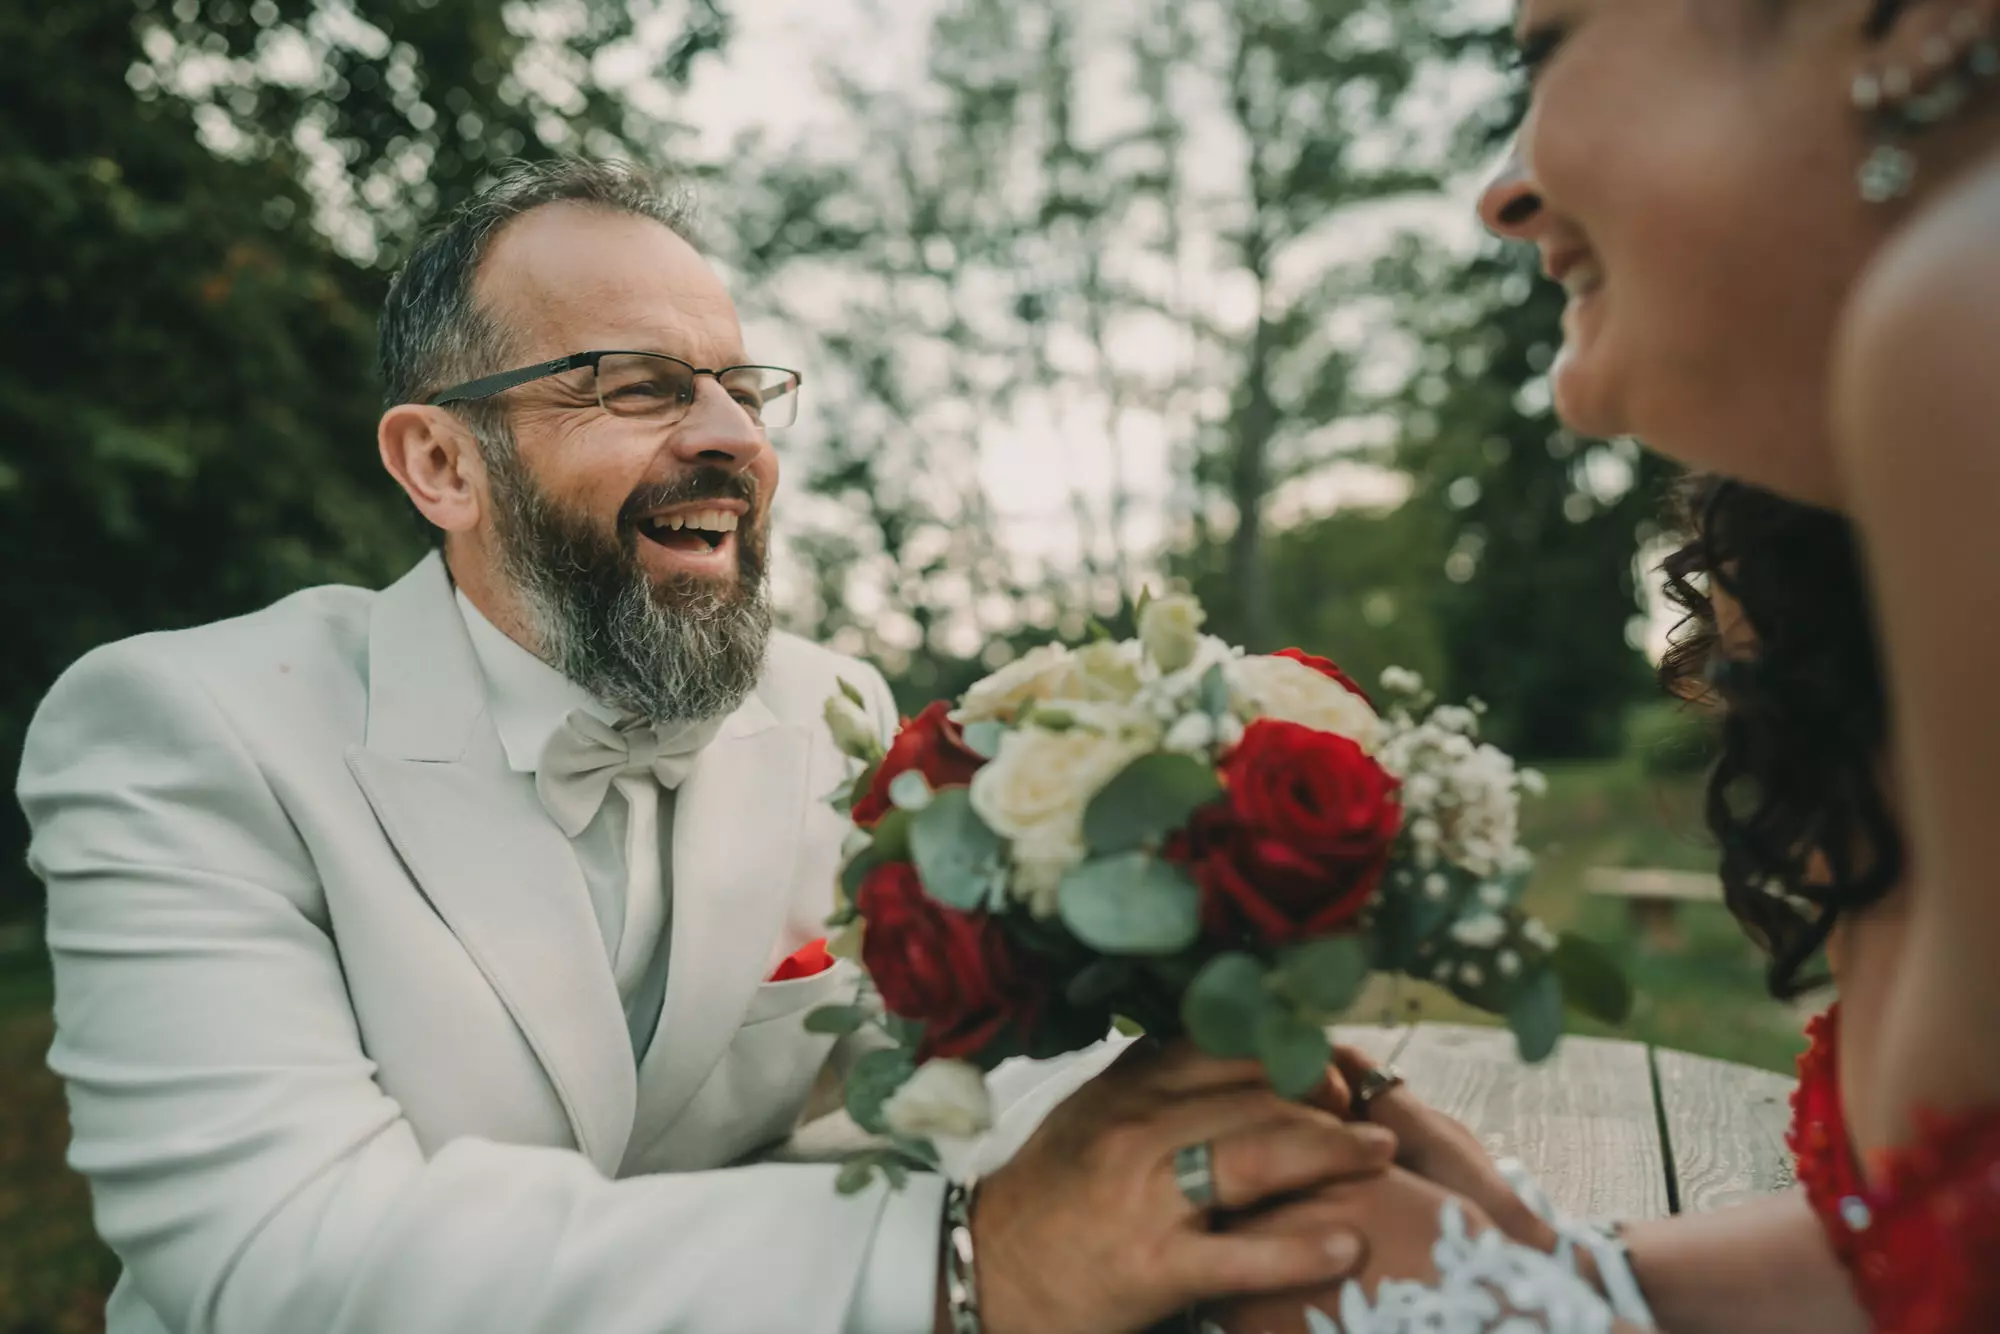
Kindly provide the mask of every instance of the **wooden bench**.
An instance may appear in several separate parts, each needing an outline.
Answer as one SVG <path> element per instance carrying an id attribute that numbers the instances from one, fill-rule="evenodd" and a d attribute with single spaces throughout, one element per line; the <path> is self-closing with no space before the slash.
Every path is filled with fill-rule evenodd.
<path id="1" fill-rule="evenodd" d="M 1678 918 L 1680 906 L 1689 902 L 1723 903 L 1723 890 L 1719 879 L 1712 874 L 1655 869 L 1596 867 L 1586 872 L 1586 887 L 1592 894 L 1625 899 L 1646 946 L 1663 951 L 1678 949 L 1682 942 Z"/>
<path id="2" fill-rule="evenodd" d="M 1793 1080 L 1770 1072 L 1622 1040 L 1567 1036 L 1551 1059 L 1532 1068 L 1518 1061 L 1511 1035 L 1500 1029 L 1424 1023 L 1396 1057 L 1396 1066 L 1425 1100 L 1468 1126 L 1494 1155 L 1517 1158 L 1536 1174 L 1558 1207 L 1581 1217 L 1632 1220 L 1716 1208 L 1793 1184 L 1791 1157 L 1783 1144 Z M 826 1161 L 872 1142 L 842 1113 L 810 1123 L 768 1158 L 781 1161 Z M 1383 1060 L 1402 1039 L 1404 1029 L 1358 1026 L 1336 1029 L 1336 1038 Z"/>

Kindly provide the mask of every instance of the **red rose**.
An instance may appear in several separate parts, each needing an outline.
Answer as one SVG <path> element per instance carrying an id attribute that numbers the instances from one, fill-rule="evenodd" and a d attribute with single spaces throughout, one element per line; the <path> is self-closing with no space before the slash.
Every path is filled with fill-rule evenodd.
<path id="1" fill-rule="evenodd" d="M 879 866 L 864 879 L 857 895 L 857 907 L 864 920 L 863 961 L 889 1012 L 924 1024 L 924 1038 L 917 1059 L 965 1057 L 981 1050 L 1012 1021 L 1027 1029 L 1040 1005 L 1038 981 L 994 919 L 985 914 L 961 914 L 928 896 L 913 865 L 899 862 Z"/>
<path id="2" fill-rule="evenodd" d="M 986 760 L 966 746 L 960 726 L 949 718 L 950 706 L 947 701 L 936 701 L 902 726 L 872 780 L 868 791 L 852 810 L 853 823 L 867 829 L 877 824 L 892 808 L 888 787 L 898 775 L 913 770 L 923 774 L 933 790 L 969 784 L 973 776 Z"/>
<path id="3" fill-rule="evenodd" d="M 1185 864 L 1203 889 L 1203 923 L 1212 934 L 1231 935 L 1246 927 L 1263 943 L 1280 945 L 1332 934 L 1349 925 L 1374 896 L 1402 823 L 1396 781 L 1352 740 L 1286 721 L 1254 721 L 1220 766 L 1225 796 L 1196 813 L 1188 832 L 1175 840 L 1168 853 Z"/>
<path id="4" fill-rule="evenodd" d="M 1271 656 L 1294 660 L 1337 682 L 1354 694 L 1373 705 L 1372 701 L 1365 691 L 1337 665 L 1328 659 L 1307 653 L 1299 648 L 1287 648 Z"/>

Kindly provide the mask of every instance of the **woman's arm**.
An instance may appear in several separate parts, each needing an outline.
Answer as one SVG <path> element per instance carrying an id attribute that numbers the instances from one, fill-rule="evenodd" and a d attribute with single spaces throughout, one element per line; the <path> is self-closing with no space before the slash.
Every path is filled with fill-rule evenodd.
<path id="1" fill-rule="evenodd" d="M 1908 955 L 1923 965 L 1903 970 L 1884 1019 L 1879 1073 L 1871 1095 L 1847 1112 L 1864 1151 L 1910 1142 L 1916 1106 L 1953 1111 L 2000 1104 L 2000 971 L 1992 964 L 2000 939 L 2000 621 L 2000 243 L 2000 162 L 1989 162 L 1893 241 L 1857 294 L 1843 328 L 1835 420 L 1848 505 L 1864 539 L 1882 627 L 1916 889 Z"/>

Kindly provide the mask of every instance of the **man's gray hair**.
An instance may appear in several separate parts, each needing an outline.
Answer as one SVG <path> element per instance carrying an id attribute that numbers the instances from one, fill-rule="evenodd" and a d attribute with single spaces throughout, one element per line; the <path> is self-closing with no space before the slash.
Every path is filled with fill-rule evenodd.
<path id="1" fill-rule="evenodd" d="M 421 402 L 452 384 L 503 370 L 511 340 L 479 308 L 474 296 L 476 274 L 496 236 L 511 222 L 541 206 L 569 202 L 650 219 L 691 240 L 693 210 L 687 192 L 666 186 L 642 168 L 623 162 L 559 158 L 508 164 L 495 181 L 464 202 L 420 241 L 392 279 L 380 322 L 378 359 L 386 406 Z M 482 436 L 498 428 L 497 416 L 479 403 L 466 403 L 467 415 Z"/>

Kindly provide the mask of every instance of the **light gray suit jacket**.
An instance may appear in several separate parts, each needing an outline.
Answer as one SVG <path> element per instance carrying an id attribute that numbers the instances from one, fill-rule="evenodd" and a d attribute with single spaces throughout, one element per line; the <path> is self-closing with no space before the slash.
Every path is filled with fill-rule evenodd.
<path id="1" fill-rule="evenodd" d="M 847 772 L 821 717 L 840 676 L 862 689 L 886 727 L 895 713 L 874 670 L 794 638 L 776 636 L 761 686 L 722 729 L 676 797 L 669 986 L 657 1036 L 639 1068 L 573 850 L 504 760 L 442 562 L 433 556 L 390 590 L 312 589 L 245 619 L 123 642 L 88 655 L 51 691 L 28 736 L 19 791 L 33 828 L 31 862 L 47 884 L 58 1002 L 51 1065 L 67 1084 L 74 1126 L 73 1165 L 91 1181 L 99 1230 L 126 1267 L 109 1309 L 113 1334 L 289 1332 L 619 1334 L 930 1329 L 939 1184 L 839 1197 L 830 1166 L 774 1165 L 717 1170 L 789 1132 L 830 1051 L 802 1015 L 855 983 L 851 965 L 800 981 L 765 981 L 786 954 L 824 931 L 844 824 L 823 802 Z M 876 1298 L 848 1326 L 857 1288 Z"/>

